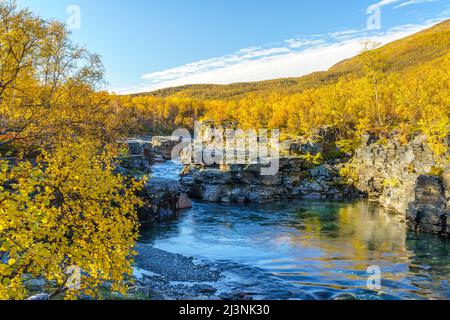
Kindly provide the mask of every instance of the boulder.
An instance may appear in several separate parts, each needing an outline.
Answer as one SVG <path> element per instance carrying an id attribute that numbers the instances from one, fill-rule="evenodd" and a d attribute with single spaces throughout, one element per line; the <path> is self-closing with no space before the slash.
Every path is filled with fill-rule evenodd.
<path id="1" fill-rule="evenodd" d="M 135 142 L 131 141 L 127 143 L 130 156 L 131 155 L 143 155 L 144 151 L 141 144 L 139 142 Z"/>
<path id="2" fill-rule="evenodd" d="M 218 185 L 206 184 L 202 186 L 202 200 L 210 202 L 218 202 L 222 199 L 224 189 L 223 186 Z"/>
<path id="3" fill-rule="evenodd" d="M 415 189 L 415 199 L 410 203 L 406 213 L 407 215 L 408 225 L 414 230 L 419 231 L 423 231 L 438 234 L 445 234 L 447 225 L 446 214 L 447 203 L 444 194 L 442 179 L 434 176 L 422 175 L 418 177 Z"/>
<path id="4" fill-rule="evenodd" d="M 181 210 L 183 209 L 187 209 L 192 207 L 192 202 L 189 197 L 188 197 L 186 193 L 181 193 L 181 194 L 178 200 L 177 205 L 177 209 Z"/>
<path id="5" fill-rule="evenodd" d="M 144 200 L 144 205 L 138 212 L 141 223 L 151 223 L 158 220 L 164 220 L 169 218 L 176 217 L 178 210 L 189 208 L 193 205 L 187 195 L 183 191 L 179 182 L 175 180 L 160 178 L 151 178 L 142 191 L 141 190 L 140 197 Z"/>

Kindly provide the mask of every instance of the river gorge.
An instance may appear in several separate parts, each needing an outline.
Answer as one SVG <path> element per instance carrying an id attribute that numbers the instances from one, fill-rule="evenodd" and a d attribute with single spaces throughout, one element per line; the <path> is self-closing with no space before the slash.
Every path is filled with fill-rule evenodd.
<path id="1" fill-rule="evenodd" d="M 377 0 L 336 2 L 264 1 L 257 4 L 247 1 L 139 1 L 77 1 L 76 5 L 60 1 L 0 0 L 0 301 L 106 300 L 144 302 L 145 311 L 183 318 L 260 316 L 274 318 L 290 304 L 294 314 L 304 314 L 303 306 L 312 305 L 316 316 L 331 308 L 318 308 L 308 301 L 363 300 L 446 300 L 450 300 L 450 7 L 446 0 Z M 348 303 L 334 303 L 348 316 Z M 114 303 L 122 312 L 136 310 Z M 19 308 L 12 306 L 15 317 Z"/>
<path id="2" fill-rule="evenodd" d="M 178 217 L 147 226 L 142 232 L 140 247 L 141 253 L 157 249 L 194 258 L 196 263 L 218 271 L 218 275 L 206 281 L 208 292 L 212 292 L 222 298 L 230 298 L 230 292 L 239 297 L 253 299 L 450 299 L 448 240 L 433 235 L 416 233 L 408 230 L 404 216 L 390 213 L 377 204 L 362 200 L 352 201 L 298 200 L 294 201 L 281 201 L 270 204 L 225 204 L 194 201 L 192 208 L 180 211 Z M 153 167 L 153 177 L 177 178 L 182 166 L 168 161 Z M 372 266 L 379 267 L 381 272 L 381 289 L 369 290 L 366 285 L 371 275 L 367 269 Z M 189 282 L 175 281 L 171 285 L 185 285 Z"/>

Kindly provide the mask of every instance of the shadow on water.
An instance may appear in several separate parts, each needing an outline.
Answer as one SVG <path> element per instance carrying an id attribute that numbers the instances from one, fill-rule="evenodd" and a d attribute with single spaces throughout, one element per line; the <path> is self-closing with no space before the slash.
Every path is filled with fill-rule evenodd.
<path id="1" fill-rule="evenodd" d="M 236 262 L 261 269 L 317 295 L 325 298 L 335 293 L 344 291 L 354 293 L 360 298 L 425 299 L 450 299 L 449 277 L 450 261 L 448 254 L 448 241 L 429 235 L 420 235 L 408 232 L 401 216 L 390 214 L 373 203 L 365 202 L 323 202 L 298 201 L 259 205 L 229 205 L 195 202 L 192 209 L 182 212 L 179 219 L 161 223 L 142 231 L 142 241 L 150 243 L 156 247 L 167 251 L 211 260 Z M 369 275 L 367 271 L 369 266 L 379 266 L 382 273 L 381 291 L 373 292 L 366 289 Z"/>

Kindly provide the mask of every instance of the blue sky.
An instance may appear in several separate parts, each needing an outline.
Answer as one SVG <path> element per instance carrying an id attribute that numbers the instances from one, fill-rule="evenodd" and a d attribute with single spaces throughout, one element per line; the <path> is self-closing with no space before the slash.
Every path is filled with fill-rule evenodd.
<path id="1" fill-rule="evenodd" d="M 73 30 L 73 39 L 103 57 L 109 90 L 123 93 L 143 91 L 189 83 L 225 83 L 262 80 L 281 77 L 298 76 L 314 71 L 326 69 L 340 60 L 356 55 L 361 48 L 361 40 L 370 37 L 380 42 L 385 43 L 408 35 L 430 26 L 450 16 L 450 0 L 347 0 L 343 1 L 321 0 L 131 0 L 17 0 L 20 5 L 30 8 L 41 16 L 65 22 L 74 17 L 74 11 L 66 12 L 70 5 L 76 5 L 80 11 L 80 28 Z M 367 30 L 367 20 L 376 13 L 373 6 L 380 9 L 380 25 L 374 30 Z"/>

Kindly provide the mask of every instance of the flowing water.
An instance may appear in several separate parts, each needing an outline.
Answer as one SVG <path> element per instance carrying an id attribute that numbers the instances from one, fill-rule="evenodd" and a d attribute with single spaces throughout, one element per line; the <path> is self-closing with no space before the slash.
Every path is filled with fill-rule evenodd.
<path id="1" fill-rule="evenodd" d="M 374 204 L 363 201 L 357 202 L 324 202 L 296 201 L 263 205 L 229 205 L 195 202 L 193 208 L 182 212 L 177 220 L 160 223 L 143 234 L 143 239 L 160 249 L 175 253 L 217 261 L 229 261 L 259 268 L 287 282 L 325 299 L 339 292 L 348 292 L 365 299 L 450 299 L 450 276 L 449 241 L 430 235 L 419 235 L 408 231 L 401 216 L 390 214 Z M 367 281 L 371 275 L 367 269 L 375 265 L 381 272 L 381 290 L 367 290 Z M 167 163 L 155 169 L 155 176 L 175 176 L 179 167 Z"/>

